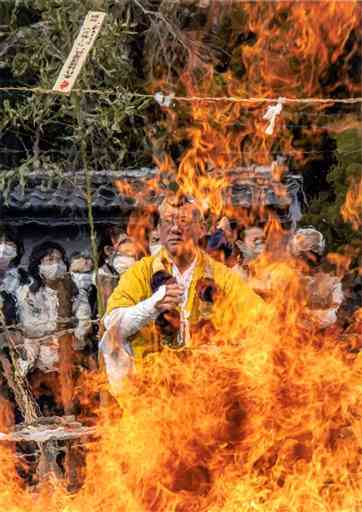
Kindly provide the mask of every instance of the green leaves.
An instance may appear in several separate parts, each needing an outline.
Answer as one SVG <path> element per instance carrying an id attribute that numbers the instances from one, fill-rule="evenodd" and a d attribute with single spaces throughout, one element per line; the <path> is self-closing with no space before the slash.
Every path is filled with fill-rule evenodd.
<path id="1" fill-rule="evenodd" d="M 79 94 L 75 93 L 68 97 L 23 92 L 0 93 L 0 144 L 2 148 L 0 170 L 19 170 L 25 168 L 30 171 L 41 169 L 76 169 L 82 167 L 81 144 L 86 148 L 87 164 L 92 169 L 115 169 L 146 164 L 144 152 L 144 116 L 151 102 L 133 95 L 135 91 L 144 92 L 139 83 L 130 54 L 132 45 L 136 35 L 136 26 L 131 20 L 127 9 L 118 10 L 115 17 L 108 9 L 110 3 L 105 0 L 87 0 L 80 2 L 73 0 L 20 0 L 16 2 L 5 2 L 0 9 L 6 24 L 3 28 L 3 37 L 0 41 L 0 64 L 9 72 L 9 78 L 0 82 L 0 86 L 13 85 L 51 89 L 80 29 L 88 10 L 104 10 L 108 12 L 106 20 L 76 84 L 76 88 L 98 90 L 100 94 L 84 93 L 79 97 L 82 119 L 81 130 L 73 99 Z M 115 91 L 109 95 L 108 90 Z"/>
<path id="2" fill-rule="evenodd" d="M 311 202 L 308 213 L 303 217 L 303 222 L 313 224 L 326 235 L 328 242 L 328 246 L 330 250 L 341 250 L 347 244 L 361 244 L 362 238 L 362 234 L 354 231 L 349 223 L 344 223 L 340 213 L 341 208 L 345 201 L 346 194 L 351 184 L 362 176 L 362 134 L 360 130 L 356 129 L 348 129 L 334 136 L 337 146 L 336 152 L 337 158 L 337 164 L 331 168 L 327 176 L 327 180 L 330 185 L 330 191 L 321 193 Z"/>

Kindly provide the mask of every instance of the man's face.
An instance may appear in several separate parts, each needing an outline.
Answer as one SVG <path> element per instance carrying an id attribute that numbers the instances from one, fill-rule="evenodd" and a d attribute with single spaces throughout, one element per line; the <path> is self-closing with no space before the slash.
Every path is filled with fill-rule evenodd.
<path id="1" fill-rule="evenodd" d="M 263 229 L 257 227 L 251 228 L 246 230 L 244 240 L 245 246 L 252 252 L 256 254 L 260 254 L 264 248 L 265 244 L 265 237 Z"/>
<path id="2" fill-rule="evenodd" d="M 175 256 L 192 251 L 200 239 L 203 233 L 203 222 L 200 213 L 194 205 L 190 204 L 183 205 L 179 207 L 173 207 L 167 203 L 162 209 L 159 230 L 161 243 L 166 249 L 170 255 Z"/>

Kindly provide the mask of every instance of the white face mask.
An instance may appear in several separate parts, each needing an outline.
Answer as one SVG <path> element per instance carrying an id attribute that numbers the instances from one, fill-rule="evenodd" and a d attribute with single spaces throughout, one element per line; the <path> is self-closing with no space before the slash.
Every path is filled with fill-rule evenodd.
<path id="1" fill-rule="evenodd" d="M 264 251 L 265 247 L 265 243 L 261 240 L 256 240 L 254 243 L 254 251 L 256 255 L 258 255 L 262 253 Z"/>
<path id="2" fill-rule="evenodd" d="M 39 267 L 39 272 L 41 276 L 50 281 L 63 278 L 66 273 L 66 267 L 64 263 L 65 262 L 55 262 L 57 263 L 45 264 L 41 264 Z"/>
<path id="3" fill-rule="evenodd" d="M 83 289 L 87 290 L 92 286 L 93 282 L 93 273 L 91 272 L 73 272 L 72 271 L 71 276 L 78 289 Z"/>
<path id="4" fill-rule="evenodd" d="M 16 248 L 12 245 L 5 243 L 0 243 L 0 270 L 6 270 L 9 266 L 10 262 L 17 256 L 17 252 Z"/>
<path id="5" fill-rule="evenodd" d="M 251 260 L 255 258 L 261 254 L 264 251 L 265 247 L 265 243 L 262 241 L 256 241 L 252 244 L 247 244 L 243 243 L 242 246 L 242 253 L 245 259 L 247 260 Z"/>
<path id="6" fill-rule="evenodd" d="M 136 262 L 135 258 L 130 256 L 117 254 L 112 258 L 111 263 L 111 264 L 118 274 L 121 275 Z"/>
<path id="7" fill-rule="evenodd" d="M 157 254 L 160 250 L 162 246 L 161 244 L 157 243 L 155 244 L 151 244 L 150 247 L 150 251 L 151 255 L 153 255 Z"/>

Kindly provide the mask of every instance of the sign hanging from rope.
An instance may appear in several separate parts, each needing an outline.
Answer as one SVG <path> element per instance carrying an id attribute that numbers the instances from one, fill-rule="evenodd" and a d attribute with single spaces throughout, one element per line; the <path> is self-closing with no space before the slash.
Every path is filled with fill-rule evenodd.
<path id="1" fill-rule="evenodd" d="M 74 43 L 71 51 L 67 59 L 64 64 L 53 88 L 54 91 L 65 94 L 70 93 L 80 72 L 102 26 L 106 14 L 103 12 L 89 11 L 86 17 L 79 33 Z"/>

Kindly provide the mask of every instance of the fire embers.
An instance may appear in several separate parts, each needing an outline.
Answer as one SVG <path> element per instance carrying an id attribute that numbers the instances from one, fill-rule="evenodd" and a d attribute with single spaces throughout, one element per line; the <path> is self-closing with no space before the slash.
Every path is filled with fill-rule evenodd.
<path id="1" fill-rule="evenodd" d="M 181 318 L 179 310 L 170 310 L 161 313 L 156 319 L 155 324 L 160 335 L 162 344 L 172 349 L 179 349 L 184 345 L 184 341 L 180 335 Z M 176 282 L 174 277 L 163 269 L 153 274 L 151 281 L 151 288 L 153 293 L 157 291 L 162 285 L 170 284 Z"/>

